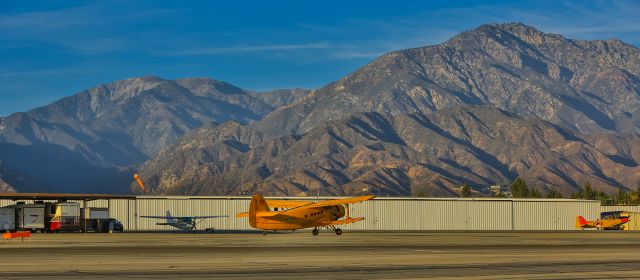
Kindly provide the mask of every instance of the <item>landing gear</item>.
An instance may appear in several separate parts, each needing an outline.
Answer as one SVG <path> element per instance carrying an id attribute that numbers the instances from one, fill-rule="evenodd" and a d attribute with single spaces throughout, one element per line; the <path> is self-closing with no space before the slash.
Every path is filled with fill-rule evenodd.
<path id="1" fill-rule="evenodd" d="M 336 235 L 342 235 L 342 231 L 339 227 L 338 229 L 335 225 L 330 225 L 326 228 L 328 228 L 332 230 L 333 230 Z"/>
<path id="2" fill-rule="evenodd" d="M 319 234 L 319 229 L 318 228 L 314 228 L 312 231 L 312 233 L 315 237 L 316 236 Z"/>
<path id="3" fill-rule="evenodd" d="M 263 230 L 262 235 L 266 236 L 267 235 L 267 231 L 264 231 Z"/>

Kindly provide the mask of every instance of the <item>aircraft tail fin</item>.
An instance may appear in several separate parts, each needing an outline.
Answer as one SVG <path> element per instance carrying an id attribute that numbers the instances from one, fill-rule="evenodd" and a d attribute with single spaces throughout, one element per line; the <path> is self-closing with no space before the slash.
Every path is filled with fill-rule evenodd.
<path id="1" fill-rule="evenodd" d="M 588 223 L 586 219 L 582 216 L 577 216 L 576 221 L 576 228 L 581 228 Z"/>
<path id="2" fill-rule="evenodd" d="M 256 217 L 257 213 L 262 212 L 269 212 L 270 210 L 268 205 L 266 201 L 262 195 L 258 193 L 255 193 L 252 198 L 250 205 L 249 212 L 249 221 L 251 226 L 255 228 L 256 226 Z"/>

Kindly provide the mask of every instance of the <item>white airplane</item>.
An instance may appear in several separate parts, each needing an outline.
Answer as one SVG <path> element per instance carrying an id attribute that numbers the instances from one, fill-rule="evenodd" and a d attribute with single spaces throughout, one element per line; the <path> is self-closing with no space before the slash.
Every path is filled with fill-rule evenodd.
<path id="1" fill-rule="evenodd" d="M 168 209 L 165 216 L 139 216 L 142 218 L 160 219 L 164 219 L 167 221 L 163 223 L 156 223 L 156 225 L 168 225 L 179 229 L 184 230 L 191 232 L 196 230 L 196 226 L 201 222 L 207 219 L 212 218 L 218 218 L 229 217 L 225 215 L 219 216 L 200 216 L 178 217 L 172 216 Z M 206 231 L 210 231 L 209 229 Z"/>

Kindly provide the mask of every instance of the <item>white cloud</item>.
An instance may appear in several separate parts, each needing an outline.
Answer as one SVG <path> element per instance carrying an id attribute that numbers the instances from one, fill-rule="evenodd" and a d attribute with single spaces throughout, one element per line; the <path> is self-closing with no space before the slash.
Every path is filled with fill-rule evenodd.
<path id="1" fill-rule="evenodd" d="M 146 18 L 169 14 L 173 11 L 161 9 L 133 10 L 134 11 L 114 9 L 116 5 L 125 5 L 125 3 L 109 2 L 96 2 L 86 5 L 46 11 L 28 12 L 9 14 L 0 14 L 0 38 L 8 42 L 27 42 L 42 42 L 79 52 L 92 54 L 112 51 L 134 46 L 128 36 L 136 36 L 133 34 L 108 32 L 108 30 L 126 23 L 142 21 Z"/>

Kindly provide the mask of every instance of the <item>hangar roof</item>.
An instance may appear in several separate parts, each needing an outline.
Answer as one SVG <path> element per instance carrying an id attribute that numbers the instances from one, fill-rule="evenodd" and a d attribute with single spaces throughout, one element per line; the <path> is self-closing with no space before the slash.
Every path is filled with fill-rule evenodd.
<path id="1" fill-rule="evenodd" d="M 21 199 L 44 200 L 86 200 L 109 199 L 135 199 L 135 196 L 123 195 L 101 194 L 76 194 L 54 193 L 0 193 L 0 199 Z"/>

